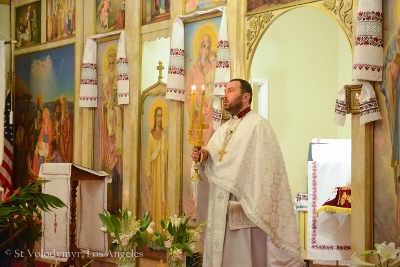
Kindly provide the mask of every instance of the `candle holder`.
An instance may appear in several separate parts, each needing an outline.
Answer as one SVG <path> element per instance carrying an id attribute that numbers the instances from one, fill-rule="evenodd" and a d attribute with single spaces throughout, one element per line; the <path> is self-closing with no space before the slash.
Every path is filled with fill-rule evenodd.
<path id="1" fill-rule="evenodd" d="M 202 115 L 204 98 L 205 92 L 203 84 L 201 92 L 201 97 L 199 109 L 198 116 L 196 123 L 195 124 L 194 113 L 195 112 L 191 112 L 191 121 L 188 123 L 190 124 L 188 132 L 188 140 L 189 144 L 193 146 L 199 150 L 204 145 L 203 134 L 203 129 L 208 128 L 208 125 L 203 124 L 203 113 Z M 198 182 L 203 180 L 199 173 L 199 161 L 197 160 L 194 164 L 194 170 L 195 172 L 191 178 L 191 182 L 192 181 Z M 192 90 L 192 93 L 190 111 L 194 111 L 196 97 L 195 90 Z M 196 126 L 193 132 L 193 127 L 194 123 Z"/>

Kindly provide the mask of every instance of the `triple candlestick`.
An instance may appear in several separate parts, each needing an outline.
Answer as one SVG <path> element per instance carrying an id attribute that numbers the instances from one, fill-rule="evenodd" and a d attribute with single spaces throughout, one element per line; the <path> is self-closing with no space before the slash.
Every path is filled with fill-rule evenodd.
<path id="1" fill-rule="evenodd" d="M 204 145 L 203 134 L 203 129 L 208 128 L 208 125 L 203 124 L 204 120 L 202 110 L 203 112 L 203 105 L 205 92 L 203 84 L 202 86 L 200 104 L 198 109 L 198 113 L 197 120 L 195 120 L 196 102 L 196 86 L 192 84 L 192 90 L 190 100 L 189 119 L 188 140 L 189 144 L 200 150 L 200 148 Z M 199 174 L 199 161 L 195 161 L 194 168 L 195 172 L 190 180 L 198 182 L 203 180 Z"/>

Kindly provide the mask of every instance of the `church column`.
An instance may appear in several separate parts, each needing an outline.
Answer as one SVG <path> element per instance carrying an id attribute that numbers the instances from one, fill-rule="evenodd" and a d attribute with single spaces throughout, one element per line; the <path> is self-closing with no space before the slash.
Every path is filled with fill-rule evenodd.
<path id="1" fill-rule="evenodd" d="M 239 7 L 243 7 L 247 6 L 247 0 L 238 0 L 236 1 L 228 1 L 227 6 L 227 16 L 229 21 L 228 26 L 228 34 L 230 50 L 231 72 L 231 78 L 242 78 L 247 79 L 246 73 L 248 72 L 246 69 L 246 32 L 245 34 L 246 28 L 245 20 L 246 8 L 236 8 Z"/>
<path id="2" fill-rule="evenodd" d="M 124 118 L 123 147 L 123 175 L 124 179 L 123 183 L 122 202 L 122 206 L 130 209 L 136 213 L 138 207 L 138 188 L 140 177 L 139 167 L 140 162 L 139 152 L 140 128 L 137 126 L 140 125 L 140 118 L 139 103 L 141 94 L 140 89 L 141 80 L 140 75 L 141 57 L 140 52 L 141 40 L 141 1 L 131 1 L 125 11 L 126 50 L 128 62 L 130 78 L 130 101 L 128 105 L 124 105 Z"/>
<path id="3" fill-rule="evenodd" d="M 373 249 L 373 122 L 360 125 L 360 114 L 354 114 L 352 117 L 352 159 L 351 176 L 352 198 L 351 231 L 351 239 L 352 251 L 360 255 L 366 250 Z"/>

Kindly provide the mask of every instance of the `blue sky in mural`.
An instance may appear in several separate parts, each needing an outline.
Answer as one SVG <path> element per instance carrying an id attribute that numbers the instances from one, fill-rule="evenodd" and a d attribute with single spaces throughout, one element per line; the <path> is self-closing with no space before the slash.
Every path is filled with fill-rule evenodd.
<path id="1" fill-rule="evenodd" d="M 62 95 L 60 94 L 66 94 L 68 101 L 73 101 L 74 87 L 74 44 L 48 50 L 17 56 L 15 61 L 16 71 L 16 75 L 21 78 L 33 96 L 32 100 L 35 101 L 37 94 L 42 93 L 44 102 L 53 101 Z"/>

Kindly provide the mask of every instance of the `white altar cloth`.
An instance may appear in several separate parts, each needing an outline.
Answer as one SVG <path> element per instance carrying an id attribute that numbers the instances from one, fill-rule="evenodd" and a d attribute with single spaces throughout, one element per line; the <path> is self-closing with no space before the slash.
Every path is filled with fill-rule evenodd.
<path id="1" fill-rule="evenodd" d="M 69 225 L 70 219 L 70 205 L 71 199 L 70 195 L 71 175 L 72 164 L 75 167 L 98 176 L 104 177 L 104 179 L 94 180 L 83 180 L 79 182 L 77 195 L 79 196 L 76 222 L 77 228 L 77 247 L 81 249 L 83 253 L 100 252 L 106 254 L 108 247 L 106 234 L 99 230 L 103 225 L 97 213 L 103 213 L 107 206 L 107 182 L 109 182 L 109 177 L 107 173 L 94 171 L 72 163 L 45 163 L 40 166 L 39 177 L 46 180 L 50 180 L 50 182 L 43 185 L 42 192 L 53 195 L 61 199 L 65 203 L 67 207 L 55 209 L 51 212 L 42 212 L 42 228 L 43 232 L 41 252 L 41 257 L 47 259 L 62 261 L 67 261 L 68 257 L 73 256 L 77 257 L 83 255 L 72 255 L 69 250 L 70 240 Z"/>
<path id="2" fill-rule="evenodd" d="M 351 180 L 351 140 L 337 140 L 317 139 L 311 145 L 311 154 L 308 163 L 308 189 L 309 195 L 308 224 L 307 257 L 314 260 L 348 260 L 351 255 L 350 222 L 351 215 L 334 213 L 321 212 L 318 217 L 316 211 L 330 198 L 335 187 L 342 186 L 350 186 Z"/>

